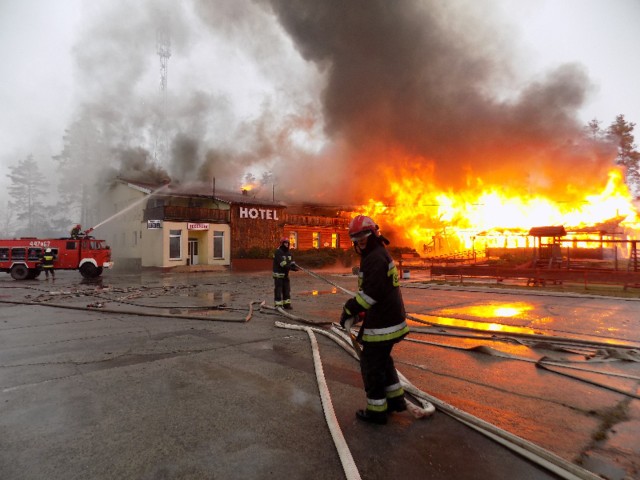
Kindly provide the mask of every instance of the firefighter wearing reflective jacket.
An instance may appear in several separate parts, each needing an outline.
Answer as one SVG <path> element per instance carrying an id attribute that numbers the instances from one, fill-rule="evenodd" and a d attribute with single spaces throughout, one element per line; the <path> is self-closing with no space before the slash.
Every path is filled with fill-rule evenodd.
<path id="1" fill-rule="evenodd" d="M 51 248 L 46 248 L 42 255 L 41 264 L 42 269 L 45 273 L 47 279 L 49 278 L 49 274 L 51 274 L 53 280 L 55 277 L 54 262 L 55 258 Z"/>
<path id="2" fill-rule="evenodd" d="M 299 267 L 295 263 L 289 251 L 289 240 L 283 236 L 280 241 L 280 245 L 275 251 L 273 265 L 274 291 L 274 297 L 275 307 L 281 307 L 287 309 L 292 309 L 290 286 L 289 271 L 298 271 Z"/>
<path id="3" fill-rule="evenodd" d="M 343 307 L 340 324 L 349 331 L 352 324 L 362 320 L 363 324 L 358 335 L 358 341 L 362 344 L 361 361 L 361 372 L 367 399 L 366 409 L 356 411 L 356 417 L 361 420 L 378 424 L 386 424 L 388 413 L 406 411 L 404 393 L 391 354 L 393 346 L 410 332 L 405 319 L 405 309 L 399 285 L 399 275 L 398 270 L 386 247 L 390 243 L 380 232 L 378 226 L 370 217 L 360 215 L 351 220 L 349 234 L 357 253 L 361 255 L 358 283 L 359 288 L 356 296 L 348 300 Z"/>

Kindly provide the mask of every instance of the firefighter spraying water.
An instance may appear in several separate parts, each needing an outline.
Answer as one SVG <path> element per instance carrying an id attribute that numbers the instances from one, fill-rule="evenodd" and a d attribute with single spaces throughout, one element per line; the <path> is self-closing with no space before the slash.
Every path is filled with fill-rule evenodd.
<path id="1" fill-rule="evenodd" d="M 100 276 L 105 268 L 111 268 L 113 264 L 111 257 L 111 250 L 104 240 L 97 239 L 90 235 L 94 230 L 128 211 L 143 201 L 149 198 L 145 197 L 94 226 L 83 231 L 80 224 L 74 225 L 68 237 L 56 238 L 23 237 L 15 239 L 0 239 L 0 272 L 7 272 L 16 280 L 36 279 L 42 273 L 42 258 L 45 250 L 50 249 L 54 258 L 52 267 L 56 270 L 79 270 L 82 276 L 86 278 L 95 278 Z M 153 196 L 168 186 L 164 185 L 149 195 Z"/>
<path id="2" fill-rule="evenodd" d="M 48 267 L 54 270 L 79 270 L 82 276 L 86 278 L 95 278 L 100 276 L 105 268 L 110 268 L 114 265 L 111 260 L 111 250 L 104 240 L 100 240 L 88 235 L 92 228 L 84 232 L 82 232 L 75 237 L 61 238 L 46 238 L 26 237 L 0 240 L 0 271 L 8 273 L 16 280 L 24 280 L 35 279 L 41 274 L 43 266 L 42 260 L 44 252 L 53 257 L 53 264 Z"/>

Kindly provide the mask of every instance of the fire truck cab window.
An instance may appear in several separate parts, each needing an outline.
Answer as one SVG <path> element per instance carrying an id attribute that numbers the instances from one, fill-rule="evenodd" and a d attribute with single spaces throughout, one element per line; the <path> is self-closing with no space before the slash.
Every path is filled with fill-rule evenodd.
<path id="1" fill-rule="evenodd" d="M 24 248 L 12 248 L 11 253 L 12 259 L 15 260 L 24 260 L 26 256 L 26 249 Z"/>
<path id="2" fill-rule="evenodd" d="M 76 241 L 67 241 L 66 244 L 66 249 L 69 250 L 73 250 L 77 249 L 77 246 L 78 242 Z"/>
<path id="3" fill-rule="evenodd" d="M 0 261 L 4 260 L 8 260 L 9 256 L 9 248 L 0 248 Z"/>

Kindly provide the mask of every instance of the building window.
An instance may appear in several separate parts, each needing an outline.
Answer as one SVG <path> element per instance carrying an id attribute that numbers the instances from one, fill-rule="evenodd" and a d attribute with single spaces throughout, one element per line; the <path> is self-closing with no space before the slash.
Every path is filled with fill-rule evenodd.
<path id="1" fill-rule="evenodd" d="M 172 260 L 176 260 L 181 259 L 181 236 L 182 230 L 170 230 L 169 241 L 169 258 Z"/>
<path id="2" fill-rule="evenodd" d="M 296 249 L 298 245 L 298 233 L 296 232 L 290 232 L 289 235 L 290 248 L 292 249 Z"/>
<path id="3" fill-rule="evenodd" d="M 213 231 L 213 258 L 220 259 L 224 258 L 224 231 Z"/>
<path id="4" fill-rule="evenodd" d="M 165 199 L 161 198 L 154 197 L 150 199 L 149 199 L 147 203 L 147 208 L 163 207 L 165 203 Z"/>
<path id="5" fill-rule="evenodd" d="M 313 232 L 312 237 L 312 244 L 313 248 L 320 248 L 321 244 L 320 243 L 320 233 L 318 232 Z"/>
<path id="6" fill-rule="evenodd" d="M 331 242 L 331 247 L 334 248 L 338 248 L 340 247 L 339 234 L 337 233 L 332 233 Z"/>

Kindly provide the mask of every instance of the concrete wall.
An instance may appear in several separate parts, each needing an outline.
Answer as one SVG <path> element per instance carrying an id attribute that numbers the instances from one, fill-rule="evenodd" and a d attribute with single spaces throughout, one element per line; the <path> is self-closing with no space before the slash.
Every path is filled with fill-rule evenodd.
<path id="1" fill-rule="evenodd" d="M 97 238 L 105 239 L 112 250 L 112 257 L 116 265 L 131 267 L 140 263 L 146 234 L 146 225 L 143 221 L 143 213 L 148 195 L 144 192 L 130 187 L 121 183 L 118 183 L 111 187 L 100 203 L 99 214 L 104 224 L 96 228 L 92 234 Z"/>

